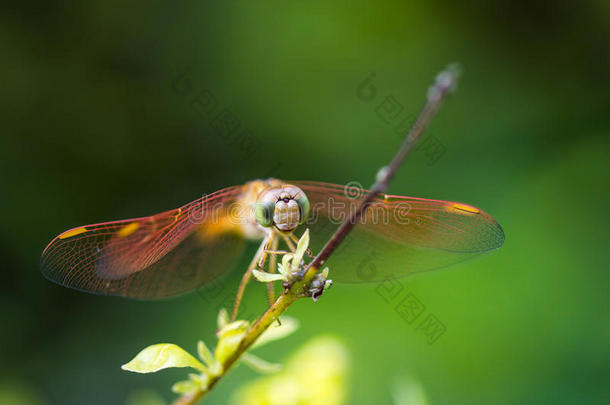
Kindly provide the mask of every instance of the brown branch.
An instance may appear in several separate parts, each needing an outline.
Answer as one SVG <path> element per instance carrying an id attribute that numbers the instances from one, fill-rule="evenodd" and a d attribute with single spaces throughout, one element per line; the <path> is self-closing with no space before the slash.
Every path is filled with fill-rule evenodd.
<path id="1" fill-rule="evenodd" d="M 400 148 L 388 165 L 379 170 L 375 182 L 357 210 L 353 211 L 347 219 L 337 230 L 311 263 L 310 267 L 320 268 L 343 240 L 362 216 L 365 211 L 379 194 L 387 189 L 390 181 L 394 176 L 412 149 L 448 94 L 455 88 L 459 74 L 459 68 L 455 65 L 450 65 L 447 69 L 438 74 L 434 84 L 428 89 L 427 100 L 414 123 L 407 134 Z"/>

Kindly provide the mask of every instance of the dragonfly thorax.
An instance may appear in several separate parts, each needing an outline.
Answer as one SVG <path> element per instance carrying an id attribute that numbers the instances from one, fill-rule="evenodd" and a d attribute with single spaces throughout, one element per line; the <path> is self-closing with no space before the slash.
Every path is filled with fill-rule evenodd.
<path id="1" fill-rule="evenodd" d="M 306 195 L 300 188 L 290 185 L 283 185 L 278 187 L 273 187 L 263 190 L 255 202 L 254 212 L 256 220 L 261 226 L 266 227 L 274 226 L 279 230 L 283 232 L 291 232 L 300 224 L 306 220 L 309 213 L 309 201 Z"/>

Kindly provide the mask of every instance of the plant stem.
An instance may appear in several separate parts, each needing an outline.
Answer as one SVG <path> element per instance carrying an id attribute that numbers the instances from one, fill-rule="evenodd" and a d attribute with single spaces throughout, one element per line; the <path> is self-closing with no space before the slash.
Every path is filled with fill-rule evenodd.
<path id="1" fill-rule="evenodd" d="M 288 290 L 281 294 L 278 298 L 250 328 L 242 340 L 237 350 L 223 363 L 223 372 L 219 375 L 211 378 L 208 385 L 208 390 L 196 392 L 190 395 L 178 398 L 172 405 L 192 405 L 202 398 L 228 371 L 237 361 L 240 357 L 279 316 L 293 303 L 302 297 L 308 286 L 323 264 L 349 233 L 376 197 L 387 189 L 390 181 L 404 161 L 442 103 L 455 87 L 459 74 L 457 67 L 452 65 L 437 75 L 435 82 L 428 90 L 426 102 L 404 140 L 401 146 L 391 161 L 378 172 L 375 182 L 357 210 L 353 211 L 347 219 L 337 230 L 319 253 L 306 268 L 304 276 L 301 280 L 294 283 Z"/>
<path id="2" fill-rule="evenodd" d="M 194 404 L 205 396 L 213 387 L 228 371 L 242 355 L 275 320 L 294 302 L 301 297 L 288 291 L 289 292 L 281 294 L 278 298 L 265 312 L 250 328 L 240 344 L 239 348 L 234 352 L 232 356 L 227 359 L 223 365 L 223 371 L 221 375 L 216 376 L 209 378 L 207 391 L 198 391 L 190 395 L 183 396 L 174 401 L 172 405 L 189 405 Z M 303 281 L 295 284 L 301 284 L 301 289 Z"/>

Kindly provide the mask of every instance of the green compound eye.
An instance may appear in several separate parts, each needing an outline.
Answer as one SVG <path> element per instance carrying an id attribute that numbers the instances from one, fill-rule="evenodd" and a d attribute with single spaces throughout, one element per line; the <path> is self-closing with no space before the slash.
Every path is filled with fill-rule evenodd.
<path id="1" fill-rule="evenodd" d="M 256 221 L 263 227 L 269 227 L 273 225 L 273 217 L 275 206 L 275 202 L 257 202 L 254 209 L 254 213 Z"/>
<path id="2" fill-rule="evenodd" d="M 304 193 L 296 200 L 300 210 L 300 219 L 299 224 L 303 224 L 307 219 L 309 215 L 310 211 L 310 203 L 308 199 Z"/>

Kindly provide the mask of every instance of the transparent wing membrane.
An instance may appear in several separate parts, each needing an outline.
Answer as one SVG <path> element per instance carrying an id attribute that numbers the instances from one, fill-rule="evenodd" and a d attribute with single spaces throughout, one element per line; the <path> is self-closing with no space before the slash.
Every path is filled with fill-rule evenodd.
<path id="1" fill-rule="evenodd" d="M 353 283 L 383 280 L 392 277 L 398 277 L 443 267 L 460 262 L 481 253 L 499 248 L 504 240 L 504 234 L 498 223 L 486 213 L 472 206 L 460 203 L 386 195 L 376 199 L 328 262 L 333 280 Z M 312 213 L 306 225 L 311 229 L 311 247 L 316 253 L 351 212 L 358 208 L 368 191 L 339 185 L 315 182 L 292 182 L 306 193 L 310 201 Z"/>
<path id="2" fill-rule="evenodd" d="M 222 225 L 228 209 L 240 194 L 240 187 L 231 187 L 206 196 L 180 208 L 148 217 L 90 225 L 69 230 L 56 237 L 45 249 L 41 258 L 41 268 L 44 275 L 51 280 L 62 285 L 91 293 L 139 298 L 161 298 L 180 294 L 194 289 L 204 283 L 214 280 L 232 268 L 242 252 L 243 240 L 228 226 Z"/>

